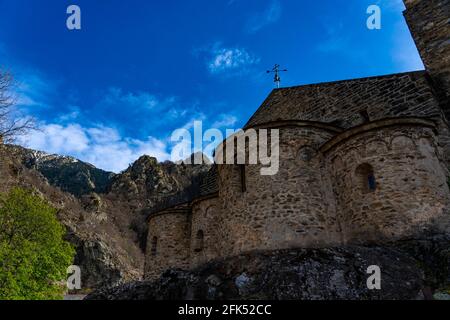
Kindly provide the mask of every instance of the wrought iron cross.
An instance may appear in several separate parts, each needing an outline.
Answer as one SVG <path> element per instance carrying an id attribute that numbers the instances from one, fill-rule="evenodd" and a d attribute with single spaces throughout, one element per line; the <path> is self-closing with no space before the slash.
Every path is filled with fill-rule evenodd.
<path id="1" fill-rule="evenodd" d="M 280 70 L 280 66 L 279 64 L 275 64 L 274 68 L 272 70 L 268 70 L 267 73 L 274 73 L 274 81 L 276 84 L 277 88 L 280 88 L 281 79 L 280 74 L 280 72 L 287 72 L 288 70 L 286 69 Z"/>

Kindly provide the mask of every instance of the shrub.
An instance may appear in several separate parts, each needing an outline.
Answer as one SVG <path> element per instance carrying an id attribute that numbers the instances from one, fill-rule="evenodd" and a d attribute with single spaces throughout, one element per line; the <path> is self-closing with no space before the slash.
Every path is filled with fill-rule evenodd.
<path id="1" fill-rule="evenodd" d="M 57 211 L 44 200 L 23 189 L 16 188 L 5 194 L 0 194 L 0 299 L 28 300 L 61 299 L 65 290 L 61 283 L 66 277 L 67 267 L 72 264 L 75 252 L 73 246 L 64 239 L 66 231 L 57 219 L 56 215 Z"/>

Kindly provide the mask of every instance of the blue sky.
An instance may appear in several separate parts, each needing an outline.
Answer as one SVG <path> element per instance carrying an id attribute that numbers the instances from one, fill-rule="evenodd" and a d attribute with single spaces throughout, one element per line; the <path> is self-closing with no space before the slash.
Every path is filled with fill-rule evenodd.
<path id="1" fill-rule="evenodd" d="M 37 118 L 41 131 L 19 141 L 23 145 L 48 152 L 74 156 L 104 169 L 119 172 L 143 154 L 150 154 L 161 160 L 168 159 L 171 149 L 170 134 L 177 128 L 191 128 L 194 120 L 202 120 L 204 128 L 241 128 L 273 88 L 272 78 L 264 72 L 277 62 L 290 70 L 283 77 L 283 86 L 297 85 L 417 70 L 423 67 L 402 14 L 404 7 L 400 0 L 196 0 L 186 1 L 52 0 L 0 0 L 0 65 L 11 70 L 20 84 L 17 89 L 20 112 Z M 73 3 L 80 6 L 82 14 L 82 31 L 69 31 L 66 27 L 66 8 Z M 368 30 L 366 8 L 372 4 L 380 5 L 382 12 L 382 30 Z"/>

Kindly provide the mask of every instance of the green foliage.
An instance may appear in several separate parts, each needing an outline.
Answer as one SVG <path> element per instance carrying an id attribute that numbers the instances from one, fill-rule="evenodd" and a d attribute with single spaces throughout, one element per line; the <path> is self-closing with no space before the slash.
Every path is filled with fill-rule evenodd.
<path id="1" fill-rule="evenodd" d="M 0 299 L 28 300 L 61 299 L 65 289 L 61 283 L 67 276 L 66 271 L 68 266 L 72 264 L 75 252 L 71 244 L 63 239 L 66 231 L 56 218 L 56 209 L 52 208 L 46 201 L 23 189 L 15 188 L 7 194 L 0 194 Z"/>

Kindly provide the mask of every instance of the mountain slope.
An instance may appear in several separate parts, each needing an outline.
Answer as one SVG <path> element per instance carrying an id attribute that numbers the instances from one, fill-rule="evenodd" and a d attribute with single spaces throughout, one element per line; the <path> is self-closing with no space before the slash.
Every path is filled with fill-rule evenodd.
<path id="1" fill-rule="evenodd" d="M 94 192 L 99 193 L 105 193 L 112 179 L 116 174 L 95 168 L 93 165 L 83 162 L 71 157 L 52 155 L 42 152 L 25 149 L 21 149 L 17 148 L 17 151 L 22 151 L 22 161 L 28 168 L 37 170 L 48 180 L 50 184 L 55 186 L 78 197 Z"/>

